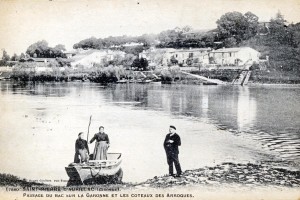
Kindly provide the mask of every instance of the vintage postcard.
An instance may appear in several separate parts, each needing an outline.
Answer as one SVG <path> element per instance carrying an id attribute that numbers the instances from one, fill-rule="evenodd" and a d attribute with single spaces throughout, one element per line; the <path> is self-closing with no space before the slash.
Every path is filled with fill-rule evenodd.
<path id="1" fill-rule="evenodd" d="M 0 0 L 0 156 L 0 199 L 118 199 L 122 200 L 137 199 L 200 199 L 204 200 L 227 199 L 276 200 L 300 200 L 300 0 L 292 0 L 119 0 Z"/>

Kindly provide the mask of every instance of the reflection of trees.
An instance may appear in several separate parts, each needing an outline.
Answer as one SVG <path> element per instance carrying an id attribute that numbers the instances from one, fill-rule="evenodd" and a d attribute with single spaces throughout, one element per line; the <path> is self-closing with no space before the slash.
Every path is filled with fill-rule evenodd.
<path id="1" fill-rule="evenodd" d="M 141 102 L 140 106 L 146 107 L 148 104 L 148 85 L 136 84 L 117 84 L 112 90 L 112 100 L 116 102 L 130 102 L 134 101 L 137 102 Z"/>
<path id="2" fill-rule="evenodd" d="M 52 96 L 58 97 L 62 97 L 67 95 L 71 92 L 70 91 L 69 85 L 63 83 L 61 84 L 51 83 L 47 84 L 39 83 L 34 83 L 29 91 L 29 94 L 32 95 Z"/>
<path id="3" fill-rule="evenodd" d="M 122 102 L 141 102 L 141 104 L 136 104 L 136 106 L 143 107 L 147 107 L 154 110 L 161 110 L 176 115 L 190 116 L 200 118 L 211 121 L 213 123 L 235 129 L 243 129 L 252 124 L 256 117 L 256 100 L 250 97 L 250 93 L 248 88 L 230 87 L 212 87 L 202 86 L 180 85 L 166 85 L 162 86 L 133 84 L 127 84 L 125 85 L 117 85 L 112 91 L 112 100 Z"/>

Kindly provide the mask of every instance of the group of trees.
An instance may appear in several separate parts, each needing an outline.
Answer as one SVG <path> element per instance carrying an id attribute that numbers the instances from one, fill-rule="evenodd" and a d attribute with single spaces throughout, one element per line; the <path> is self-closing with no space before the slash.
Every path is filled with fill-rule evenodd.
<path id="1" fill-rule="evenodd" d="M 26 52 L 27 56 L 23 53 L 22 52 L 19 56 L 15 53 L 10 57 L 5 49 L 3 50 L 2 54 L 2 58 L 0 61 L 0 66 L 2 66 L 9 65 L 9 61 L 19 61 L 19 60 L 27 57 L 42 58 L 65 58 L 65 54 L 62 52 L 66 50 L 64 45 L 60 44 L 59 44 L 54 47 L 50 47 L 48 46 L 48 42 L 44 40 L 42 40 L 30 45 L 27 49 Z"/>
<path id="2" fill-rule="evenodd" d="M 238 12 L 229 12 L 223 15 L 222 15 L 220 19 L 215 23 L 217 23 L 218 31 L 218 39 L 225 42 L 225 46 L 229 44 L 234 43 L 234 45 L 241 42 L 241 41 L 246 40 L 256 35 L 258 31 L 258 17 L 254 14 L 250 12 L 248 12 L 243 15 L 242 13 Z"/>
<path id="3" fill-rule="evenodd" d="M 61 57 L 65 57 L 64 53 L 62 52 L 66 50 L 64 45 L 60 44 L 59 44 L 54 47 L 50 47 L 48 46 L 48 42 L 44 40 L 31 44 L 27 49 L 26 52 L 29 56 L 33 57 L 44 58 L 52 58 Z"/>
<path id="4" fill-rule="evenodd" d="M 81 48 L 85 49 L 89 48 L 96 49 L 104 49 L 108 48 L 122 50 L 126 52 L 127 51 L 134 54 L 138 54 L 139 53 L 143 50 L 148 48 L 156 42 L 155 39 L 156 39 L 154 34 L 146 34 L 139 36 L 135 37 L 123 35 L 124 36 L 114 36 L 116 37 L 111 36 L 106 38 L 98 38 L 93 37 L 86 39 L 83 40 L 73 45 L 73 49 Z M 123 45 L 132 43 L 137 43 L 138 45 L 132 47 L 128 46 L 128 47 L 123 46 Z"/>
<path id="5" fill-rule="evenodd" d="M 300 71 L 300 23 L 287 25 L 283 15 L 279 11 L 267 24 L 267 26 L 260 24 L 258 16 L 250 12 L 243 13 L 237 12 L 229 12 L 222 15 L 216 22 L 218 28 L 208 31 L 194 31 L 192 27 L 188 26 L 181 28 L 176 27 L 175 29 L 163 31 L 157 34 L 146 34 L 139 36 L 121 36 L 101 38 L 97 38 L 93 37 L 86 39 L 74 44 L 73 48 L 94 49 L 112 49 L 124 51 L 126 54 L 125 58 L 116 56 L 114 59 L 106 62 L 106 66 L 111 65 L 117 65 L 130 66 L 137 69 L 146 69 L 148 66 L 148 61 L 144 59 L 139 59 L 137 54 L 153 46 L 160 48 L 205 48 L 209 47 L 214 48 L 228 47 L 249 46 L 261 52 L 262 56 L 269 55 L 270 62 L 275 68 L 280 66 L 280 69 Z M 62 53 L 65 49 L 64 45 L 59 44 L 54 47 L 49 47 L 47 41 L 43 40 L 33 44 L 28 47 L 26 52 L 29 56 L 34 57 L 62 58 L 66 55 Z M 10 60 L 15 61 L 26 56 L 22 54 L 19 56 L 15 54 L 11 57 L 4 50 L 1 62 L 3 64 Z M 139 44 L 132 46 L 124 44 L 137 43 Z M 176 64 L 176 59 L 170 60 Z"/>
<path id="6" fill-rule="evenodd" d="M 148 70 L 148 63 L 147 59 L 143 58 L 138 58 L 134 59 L 131 65 L 131 67 L 133 70 L 144 71 Z"/>

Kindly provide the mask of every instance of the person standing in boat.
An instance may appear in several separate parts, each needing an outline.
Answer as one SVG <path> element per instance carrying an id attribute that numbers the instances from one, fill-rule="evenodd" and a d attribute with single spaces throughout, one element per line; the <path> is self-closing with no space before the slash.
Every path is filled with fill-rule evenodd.
<path id="1" fill-rule="evenodd" d="M 80 132 L 78 135 L 78 138 L 75 143 L 75 150 L 74 163 L 83 163 L 88 161 L 89 157 L 89 148 L 86 140 L 83 139 L 84 134 L 82 133 L 84 132 Z"/>
<path id="2" fill-rule="evenodd" d="M 182 172 L 178 157 L 179 151 L 178 146 L 182 145 L 181 144 L 181 140 L 180 137 L 176 132 L 176 127 L 171 125 L 169 128 L 169 134 L 166 135 L 164 142 L 164 148 L 166 152 L 167 160 L 167 162 L 169 166 L 169 174 L 170 176 L 174 176 L 173 169 L 173 162 L 174 164 L 176 169 L 177 175 L 175 176 L 179 177 L 180 176 Z"/>
<path id="3" fill-rule="evenodd" d="M 92 139 L 90 140 L 90 144 L 95 140 L 96 140 L 95 147 L 93 155 L 93 160 L 107 160 L 107 149 L 108 149 L 110 144 L 108 135 L 105 133 L 104 132 L 104 128 L 105 127 L 101 126 L 99 128 L 99 133 L 96 133 Z"/>

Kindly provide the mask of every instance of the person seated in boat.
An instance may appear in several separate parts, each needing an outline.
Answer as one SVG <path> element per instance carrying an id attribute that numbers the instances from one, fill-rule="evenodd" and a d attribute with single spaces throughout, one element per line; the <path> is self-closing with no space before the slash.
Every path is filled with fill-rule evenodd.
<path id="1" fill-rule="evenodd" d="M 89 148 L 86 140 L 83 139 L 84 135 L 83 131 L 78 134 L 78 138 L 75 143 L 75 150 L 74 163 L 83 163 L 88 161 L 89 157 Z"/>
<path id="2" fill-rule="evenodd" d="M 108 149 L 110 144 L 108 135 L 105 133 L 104 132 L 104 128 L 105 127 L 101 126 L 99 128 L 99 133 L 96 133 L 92 139 L 90 140 L 90 144 L 94 141 L 96 140 L 95 147 L 93 155 L 93 160 L 107 160 L 107 149 Z"/>

